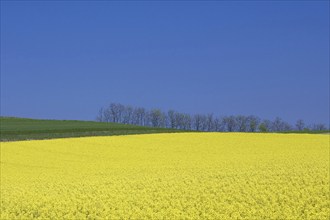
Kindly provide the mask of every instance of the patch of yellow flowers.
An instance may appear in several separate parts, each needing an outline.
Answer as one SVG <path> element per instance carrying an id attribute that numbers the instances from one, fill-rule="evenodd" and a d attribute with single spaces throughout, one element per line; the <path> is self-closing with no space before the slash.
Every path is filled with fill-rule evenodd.
<path id="1" fill-rule="evenodd" d="M 11 142 L 1 142 L 1 219 L 181 219 L 329 219 L 330 206 L 329 189 L 329 135 L 286 134 L 210 133 L 173 133 L 167 134 L 133 135 L 125 136 L 74 138 L 47 140 Z"/>

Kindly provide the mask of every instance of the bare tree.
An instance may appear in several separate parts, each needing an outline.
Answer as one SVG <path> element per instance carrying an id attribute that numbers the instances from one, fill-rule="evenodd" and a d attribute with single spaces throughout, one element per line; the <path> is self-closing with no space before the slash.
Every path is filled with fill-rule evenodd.
<path id="1" fill-rule="evenodd" d="M 216 117 L 213 121 L 213 131 L 218 131 L 216 132 L 225 131 L 225 126 L 221 117 Z"/>
<path id="2" fill-rule="evenodd" d="M 317 131 L 322 131 L 327 130 L 326 126 L 327 125 L 323 124 L 319 123 L 321 124 L 316 124 L 312 125 L 312 130 Z"/>
<path id="3" fill-rule="evenodd" d="M 118 123 L 119 121 L 119 111 L 118 104 L 114 103 L 111 103 L 109 107 L 109 112 L 110 116 L 111 120 L 110 118 L 111 122 L 113 122 Z"/>
<path id="4" fill-rule="evenodd" d="M 288 131 L 292 130 L 292 128 L 290 124 L 284 121 L 281 118 L 277 117 L 276 117 L 274 121 L 272 123 L 272 131 Z"/>
<path id="5" fill-rule="evenodd" d="M 214 127 L 213 114 L 208 114 L 206 117 L 206 131 L 213 131 Z"/>
<path id="6" fill-rule="evenodd" d="M 283 123 L 281 118 L 277 117 L 276 117 L 272 123 L 272 131 L 283 131 Z"/>
<path id="7" fill-rule="evenodd" d="M 228 117 L 222 116 L 218 118 L 219 125 L 218 130 L 219 131 L 223 132 L 227 131 L 227 124 L 226 120 L 227 122 L 226 118 Z"/>
<path id="8" fill-rule="evenodd" d="M 101 107 L 96 118 L 96 121 L 100 122 L 104 122 L 104 112 L 103 107 Z"/>
<path id="9" fill-rule="evenodd" d="M 138 107 L 139 108 L 135 108 L 133 112 L 134 124 L 143 126 L 147 124 L 145 124 L 146 110 L 144 108 Z"/>
<path id="10" fill-rule="evenodd" d="M 198 131 L 200 131 L 202 126 L 202 119 L 203 121 L 202 116 L 203 115 L 197 114 L 193 116 L 193 128 Z"/>
<path id="11" fill-rule="evenodd" d="M 203 114 L 201 114 L 200 123 L 200 130 L 202 131 L 206 131 L 207 129 L 207 116 Z"/>
<path id="12" fill-rule="evenodd" d="M 251 115 L 247 117 L 247 121 L 248 127 L 247 131 L 252 132 L 256 132 L 258 128 L 260 121 L 260 119 L 258 117 Z"/>
<path id="13" fill-rule="evenodd" d="M 173 129 L 177 127 L 176 118 L 176 112 L 173 110 L 169 110 L 167 114 L 168 122 L 168 127 Z"/>
<path id="14" fill-rule="evenodd" d="M 271 132 L 272 130 L 272 122 L 269 120 L 263 120 L 259 125 L 259 131 L 262 132 Z"/>
<path id="15" fill-rule="evenodd" d="M 133 124 L 133 114 L 134 110 L 132 106 L 124 106 L 124 109 L 122 117 L 123 119 L 123 123 L 126 124 Z"/>
<path id="16" fill-rule="evenodd" d="M 164 127 L 165 123 L 165 116 L 161 111 L 160 109 L 153 109 L 150 111 L 150 115 L 151 125 L 154 127 Z"/>
<path id="17" fill-rule="evenodd" d="M 304 130 L 305 128 L 305 124 L 303 120 L 301 119 L 297 120 L 297 121 L 295 125 L 297 130 L 300 131 Z"/>
<path id="18" fill-rule="evenodd" d="M 177 112 L 175 112 L 175 126 L 176 124 L 175 128 L 178 129 L 183 129 L 184 118 L 184 114 Z"/>
<path id="19" fill-rule="evenodd" d="M 191 123 L 192 125 L 192 120 L 190 115 L 188 114 L 183 114 L 183 125 L 182 129 L 185 130 L 191 130 L 192 126 Z"/>
<path id="20" fill-rule="evenodd" d="M 118 122 L 120 123 L 124 123 L 124 118 L 123 118 L 125 110 L 125 106 L 121 104 L 117 104 L 118 114 Z"/>
<path id="21" fill-rule="evenodd" d="M 146 126 L 152 126 L 151 119 L 151 111 L 145 110 L 145 115 L 143 119 L 143 125 Z"/>
<path id="22" fill-rule="evenodd" d="M 110 107 L 109 107 L 103 110 L 103 121 L 106 122 L 113 122 L 112 119 L 111 114 Z"/>
<path id="23" fill-rule="evenodd" d="M 248 123 L 247 117 L 246 117 L 242 115 L 239 115 L 235 117 L 235 118 L 237 129 L 239 132 L 243 132 L 247 131 L 247 121 Z"/>
<path id="24" fill-rule="evenodd" d="M 232 132 L 236 131 L 236 126 L 237 128 L 236 123 L 235 116 L 227 116 L 229 117 L 225 117 L 223 118 L 226 128 L 226 129 L 228 132 Z"/>

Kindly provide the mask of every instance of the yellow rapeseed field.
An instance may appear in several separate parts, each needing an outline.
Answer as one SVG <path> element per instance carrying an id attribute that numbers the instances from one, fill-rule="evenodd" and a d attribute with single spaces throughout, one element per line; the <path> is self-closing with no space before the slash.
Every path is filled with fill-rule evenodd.
<path id="1" fill-rule="evenodd" d="M 139 219 L 279 219 L 329 219 L 330 206 L 329 197 L 329 135 L 293 134 L 200 133 L 177 133 L 175 134 L 160 134 L 58 139 L 48 140 L 9 142 L 1 142 L 1 219 Z"/>

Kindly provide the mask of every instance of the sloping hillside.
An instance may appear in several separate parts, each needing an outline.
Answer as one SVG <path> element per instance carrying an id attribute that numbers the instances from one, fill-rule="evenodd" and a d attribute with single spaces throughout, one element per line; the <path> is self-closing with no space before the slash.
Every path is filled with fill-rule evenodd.
<path id="1" fill-rule="evenodd" d="M 40 139 L 63 138 L 71 137 L 94 136 L 124 135 L 131 134 L 161 133 L 178 132 L 182 132 L 179 130 L 170 129 L 147 127 L 137 126 L 121 124 L 89 121 L 65 120 L 41 120 L 24 118 L 4 117 L 0 117 L 0 123 L 1 141 L 12 141 L 21 140 Z"/>

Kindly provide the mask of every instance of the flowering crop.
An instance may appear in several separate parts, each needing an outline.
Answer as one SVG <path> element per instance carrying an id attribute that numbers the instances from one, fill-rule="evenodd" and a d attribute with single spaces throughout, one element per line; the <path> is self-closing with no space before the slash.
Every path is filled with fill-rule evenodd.
<path id="1" fill-rule="evenodd" d="M 161 134 L 97 137 L 10 142 L 1 142 L 1 219 L 147 219 L 325 219 L 329 219 L 330 206 L 329 189 L 329 135 L 291 134 L 204 133 L 178 133 L 174 134 Z"/>

